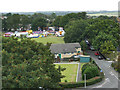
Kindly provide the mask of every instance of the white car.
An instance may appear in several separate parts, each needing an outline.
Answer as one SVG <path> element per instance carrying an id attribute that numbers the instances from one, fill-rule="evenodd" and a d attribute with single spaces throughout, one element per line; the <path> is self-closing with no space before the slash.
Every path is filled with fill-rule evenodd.
<path id="1" fill-rule="evenodd" d="M 90 50 L 94 51 L 95 49 L 94 50 L 93 46 L 90 46 Z"/>

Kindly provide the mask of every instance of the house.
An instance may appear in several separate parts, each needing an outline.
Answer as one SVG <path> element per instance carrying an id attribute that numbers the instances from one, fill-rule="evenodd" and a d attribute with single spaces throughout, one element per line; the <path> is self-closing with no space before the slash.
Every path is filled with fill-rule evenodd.
<path id="1" fill-rule="evenodd" d="M 81 49 L 81 47 L 79 43 L 67 43 L 63 44 L 53 44 L 50 46 L 51 52 L 52 53 L 55 55 L 55 58 L 59 57 L 60 59 L 69 58 L 74 55 L 82 55 L 83 53 Z"/>

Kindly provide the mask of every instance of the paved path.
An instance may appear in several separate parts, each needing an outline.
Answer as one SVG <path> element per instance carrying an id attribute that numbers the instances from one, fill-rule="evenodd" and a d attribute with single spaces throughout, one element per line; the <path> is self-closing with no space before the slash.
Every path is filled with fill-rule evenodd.
<path id="1" fill-rule="evenodd" d="M 70 62 L 66 63 L 62 62 L 63 63 L 53 63 L 56 64 L 78 64 L 78 62 Z"/>
<path id="2" fill-rule="evenodd" d="M 81 64 L 79 62 L 78 67 L 77 77 L 76 81 L 77 80 L 76 82 L 80 82 L 81 80 L 81 74 L 80 70 Z"/>

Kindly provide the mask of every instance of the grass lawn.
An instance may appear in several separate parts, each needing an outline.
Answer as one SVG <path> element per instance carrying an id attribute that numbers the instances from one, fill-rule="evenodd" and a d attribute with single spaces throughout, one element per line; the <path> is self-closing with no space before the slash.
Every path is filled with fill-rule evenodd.
<path id="1" fill-rule="evenodd" d="M 56 67 L 60 66 L 59 65 L 64 68 L 66 68 L 66 70 L 62 71 L 62 75 L 63 75 L 67 76 L 63 78 L 62 77 L 61 82 L 65 82 L 66 79 L 68 83 L 69 82 L 76 82 L 76 78 L 77 74 L 78 64 L 56 64 Z"/>
<path id="2" fill-rule="evenodd" d="M 49 37 L 37 38 L 32 38 L 32 40 L 34 40 L 38 42 L 40 42 L 44 44 L 48 43 L 46 42 L 57 44 L 65 43 L 64 42 L 63 38 L 65 37 L 61 37 L 51 36 L 47 36 Z"/>

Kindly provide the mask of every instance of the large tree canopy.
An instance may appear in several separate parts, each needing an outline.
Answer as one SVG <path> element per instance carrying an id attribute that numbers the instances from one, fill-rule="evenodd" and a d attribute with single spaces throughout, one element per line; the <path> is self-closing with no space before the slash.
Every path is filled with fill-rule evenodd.
<path id="1" fill-rule="evenodd" d="M 65 42 L 69 43 L 70 42 L 80 42 L 86 39 L 88 39 L 94 47 L 104 53 L 109 53 L 115 50 L 116 50 L 117 47 L 120 42 L 119 39 L 120 38 L 119 35 L 120 30 L 119 28 L 119 24 L 114 21 L 111 19 L 107 17 L 100 17 L 95 19 L 79 20 L 75 20 L 68 23 L 65 27 L 66 33 L 64 38 Z M 104 19 L 99 19 L 101 18 L 106 18 Z"/>
<path id="2" fill-rule="evenodd" d="M 69 21 L 73 20 L 86 19 L 87 15 L 86 17 L 86 12 L 82 12 L 80 13 L 73 13 L 67 14 L 63 16 L 57 16 L 53 24 L 53 25 L 58 26 L 65 27 L 65 25 L 69 23 Z"/>
<path id="3" fill-rule="evenodd" d="M 71 43 L 69 42 L 73 43 L 76 42 L 80 42 L 85 39 L 83 35 L 84 35 L 85 29 L 88 25 L 88 23 L 86 21 L 82 20 L 77 20 L 73 21 L 69 22 L 70 23 L 65 26 L 66 33 L 64 39 L 66 43 Z"/>
<path id="4" fill-rule="evenodd" d="M 38 30 L 38 27 L 42 27 L 40 28 L 44 29 L 42 28 L 47 26 L 47 22 L 46 19 L 42 18 L 36 18 L 32 23 L 32 29 L 34 30 Z"/>
<path id="5" fill-rule="evenodd" d="M 21 41 L 18 41 L 18 39 L 13 37 L 11 38 L 9 38 L 3 37 L 3 41 L 2 56 L 2 63 L 3 67 L 2 74 L 2 82 L 3 88 L 34 88 L 43 87 L 54 88 L 59 86 L 58 83 L 63 76 L 62 76 L 60 71 L 64 69 L 57 69 L 53 63 L 54 61 L 54 57 L 51 53 L 49 48 L 50 44 L 44 45 L 40 43 L 38 43 L 32 40 L 26 39 L 28 38 L 21 39 Z"/>

